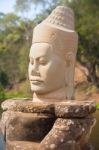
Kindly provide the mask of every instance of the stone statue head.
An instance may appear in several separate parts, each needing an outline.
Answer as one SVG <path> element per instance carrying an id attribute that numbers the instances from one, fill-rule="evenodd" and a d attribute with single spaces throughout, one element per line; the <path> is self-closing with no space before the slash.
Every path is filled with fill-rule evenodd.
<path id="1" fill-rule="evenodd" d="M 74 74 L 75 64 L 76 53 L 77 49 L 78 39 L 77 33 L 74 30 L 74 16 L 73 11 L 69 8 L 62 6 L 57 6 L 52 12 L 46 19 L 35 27 L 33 33 L 33 38 L 32 45 L 30 51 L 29 58 L 30 56 L 29 71 L 29 78 L 31 86 L 31 90 L 35 93 L 39 95 L 48 94 L 55 91 L 60 91 L 60 89 L 65 89 L 66 97 L 66 99 L 71 99 L 73 95 Z"/>

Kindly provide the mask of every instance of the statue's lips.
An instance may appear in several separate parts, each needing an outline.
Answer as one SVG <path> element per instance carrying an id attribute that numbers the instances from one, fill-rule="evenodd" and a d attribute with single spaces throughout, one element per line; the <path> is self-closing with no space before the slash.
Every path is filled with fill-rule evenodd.
<path id="1" fill-rule="evenodd" d="M 31 84 L 41 84 L 43 81 L 40 79 L 30 79 Z"/>

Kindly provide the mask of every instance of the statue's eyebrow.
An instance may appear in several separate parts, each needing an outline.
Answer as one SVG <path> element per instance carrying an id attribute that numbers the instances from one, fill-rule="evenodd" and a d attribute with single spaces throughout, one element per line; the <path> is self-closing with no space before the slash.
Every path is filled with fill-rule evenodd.
<path id="1" fill-rule="evenodd" d="M 44 54 L 35 58 L 31 57 L 29 53 L 29 58 L 31 59 L 35 59 L 40 60 L 38 59 L 42 58 L 47 56 Z"/>

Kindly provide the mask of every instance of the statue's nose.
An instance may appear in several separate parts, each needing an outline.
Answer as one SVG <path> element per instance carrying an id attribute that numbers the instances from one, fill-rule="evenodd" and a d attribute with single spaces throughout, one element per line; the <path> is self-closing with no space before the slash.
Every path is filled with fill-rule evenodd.
<path id="1" fill-rule="evenodd" d="M 39 76 L 40 75 L 39 71 L 39 67 L 37 63 L 34 62 L 33 66 L 32 64 L 31 75 L 34 76 Z"/>

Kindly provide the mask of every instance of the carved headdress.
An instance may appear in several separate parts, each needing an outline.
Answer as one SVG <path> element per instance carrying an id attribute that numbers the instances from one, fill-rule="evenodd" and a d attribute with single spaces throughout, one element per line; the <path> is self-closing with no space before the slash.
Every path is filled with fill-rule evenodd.
<path id="1" fill-rule="evenodd" d="M 46 19 L 34 28 L 33 37 L 33 43 L 41 43 L 39 42 L 50 43 L 52 46 L 53 44 L 53 49 L 60 53 L 63 51 L 66 53 L 67 51 L 70 52 L 76 53 L 78 41 L 78 37 L 75 31 L 74 30 L 74 14 L 72 10 L 70 8 L 62 6 L 57 6 L 52 12 Z"/>
<path id="2" fill-rule="evenodd" d="M 68 61 L 66 68 L 66 74 L 67 96 L 68 99 L 71 99 L 73 95 L 73 91 L 74 73 L 74 67 L 76 54 L 78 42 L 78 36 L 74 29 L 74 14 L 72 10 L 70 8 L 62 6 L 57 6 L 48 17 L 34 28 L 33 34 L 33 38 L 32 43 L 48 43 L 52 45 L 54 51 L 61 55 L 65 55 L 66 57 L 67 63 Z M 73 65 L 68 65 L 71 63 Z"/>

